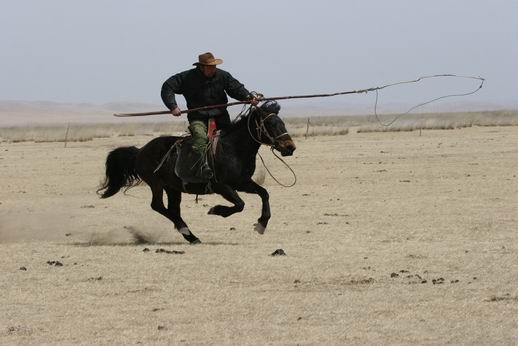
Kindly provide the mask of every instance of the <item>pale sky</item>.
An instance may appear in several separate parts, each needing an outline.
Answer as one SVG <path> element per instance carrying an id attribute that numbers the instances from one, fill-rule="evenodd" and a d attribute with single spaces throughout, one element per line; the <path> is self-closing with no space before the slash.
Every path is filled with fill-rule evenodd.
<path id="1" fill-rule="evenodd" d="M 173 74 L 190 68 L 201 52 L 210 51 L 225 61 L 221 68 L 230 72 L 248 88 L 272 96 L 331 92 L 365 88 L 436 73 L 450 73 L 482 76 L 487 79 L 486 86 L 471 100 L 499 104 L 518 103 L 516 80 L 518 75 L 518 0 L 394 0 L 348 1 L 330 0 L 308 1 L 233 1 L 95 0 L 83 1 L 61 0 L 2 0 L 0 16 L 0 100 L 38 100 L 97 103 L 128 101 L 160 104 L 160 88 L 163 81 Z M 428 88 L 409 88 L 383 96 L 393 102 L 414 102 L 444 93 L 467 91 L 476 87 L 477 82 L 444 80 Z"/>

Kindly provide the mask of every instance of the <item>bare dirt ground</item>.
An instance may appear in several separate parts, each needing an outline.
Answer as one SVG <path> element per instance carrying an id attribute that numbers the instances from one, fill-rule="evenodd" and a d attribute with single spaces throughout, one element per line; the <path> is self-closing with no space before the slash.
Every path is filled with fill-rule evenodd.
<path id="1" fill-rule="evenodd" d="M 183 217 L 204 244 L 189 246 L 168 220 L 149 209 L 150 193 L 145 185 L 100 201 L 94 192 L 102 176 L 107 152 L 119 145 L 144 145 L 151 137 L 118 137 L 71 144 L 65 149 L 62 143 L 0 143 L 0 344 L 282 344 L 442 344 L 517 345 L 518 335 L 518 127 L 475 127 L 458 130 L 438 130 L 390 133 L 352 133 L 347 136 L 300 138 L 295 156 L 287 159 L 298 174 L 298 184 L 289 190 L 278 186 L 268 177 L 264 185 L 270 192 L 273 217 L 263 237 L 251 229 L 260 212 L 259 197 L 244 194 L 246 211 L 226 219 L 206 215 L 210 206 L 223 202 L 219 196 L 203 196 L 196 205 L 193 196 L 183 196 Z M 264 150 L 269 165 L 279 178 L 288 183 L 291 175 Z M 154 243 L 135 245 L 133 233 Z M 281 247 L 287 256 L 269 256 Z"/>

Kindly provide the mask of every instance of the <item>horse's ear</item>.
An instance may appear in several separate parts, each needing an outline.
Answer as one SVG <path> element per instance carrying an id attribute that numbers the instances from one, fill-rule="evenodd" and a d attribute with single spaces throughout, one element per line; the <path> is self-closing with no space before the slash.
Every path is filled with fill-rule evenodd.
<path id="1" fill-rule="evenodd" d="M 281 107 L 278 102 L 277 102 L 273 100 L 269 100 L 265 102 L 260 106 L 261 110 L 267 113 L 274 113 L 278 114 L 280 111 Z"/>

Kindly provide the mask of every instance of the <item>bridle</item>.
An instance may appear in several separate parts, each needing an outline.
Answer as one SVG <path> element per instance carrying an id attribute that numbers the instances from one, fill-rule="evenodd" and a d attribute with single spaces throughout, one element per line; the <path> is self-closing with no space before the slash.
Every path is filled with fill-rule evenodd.
<path id="1" fill-rule="evenodd" d="M 289 135 L 287 131 L 275 137 L 270 134 L 265 124 L 265 121 L 272 116 L 278 115 L 274 112 L 270 113 L 265 116 L 259 116 L 259 121 L 255 115 L 254 117 L 256 138 L 253 133 L 250 126 L 250 120 L 251 122 L 253 108 L 250 106 L 247 123 L 247 128 L 250 135 L 253 140 L 261 145 L 265 145 L 269 146 L 271 151 L 273 155 L 287 167 L 293 174 L 294 180 L 291 184 L 284 184 L 277 179 L 271 172 L 266 164 L 264 160 L 259 152 L 257 153 L 264 167 L 273 180 L 281 186 L 286 187 L 291 187 L 295 185 L 297 181 L 297 177 L 293 169 L 280 157 L 275 153 L 274 148 L 276 148 L 280 138 Z M 270 143 L 266 143 L 261 141 L 263 135 L 269 139 Z"/>
<path id="2" fill-rule="evenodd" d="M 260 115 L 258 120 L 258 116 L 254 116 L 255 128 L 255 132 L 258 137 L 254 136 L 252 129 L 251 131 L 250 122 L 253 114 L 250 114 L 248 118 L 248 122 L 247 126 L 249 133 L 253 140 L 260 144 L 265 145 L 272 147 L 276 147 L 279 142 L 280 137 L 289 136 L 288 132 L 285 132 L 275 137 L 271 135 L 267 128 L 265 124 L 266 120 L 272 116 L 278 115 L 273 112 L 264 117 Z M 266 143 L 260 140 L 264 136 L 269 139 L 270 143 Z M 252 113 L 252 106 L 249 113 Z"/>
<path id="3" fill-rule="evenodd" d="M 257 153 L 264 167 L 273 180 L 281 186 L 286 187 L 291 187 L 295 185 L 297 181 L 296 175 L 293 169 L 280 157 L 275 153 L 274 149 L 277 145 L 279 138 L 289 135 L 287 131 L 275 137 L 270 134 L 265 124 L 265 122 L 268 118 L 278 114 L 274 112 L 270 113 L 264 117 L 260 116 L 259 122 L 256 115 L 254 117 L 256 138 L 253 133 L 250 126 L 251 125 L 252 111 L 254 111 L 253 106 L 248 108 L 247 128 L 250 136 L 255 142 L 261 145 L 265 145 L 269 146 L 272 153 L 276 158 L 280 161 L 292 172 L 294 179 L 293 183 L 287 185 L 281 182 L 272 174 L 261 155 L 259 152 Z M 262 136 L 263 134 L 269 139 L 270 143 L 266 143 L 261 141 Z"/>

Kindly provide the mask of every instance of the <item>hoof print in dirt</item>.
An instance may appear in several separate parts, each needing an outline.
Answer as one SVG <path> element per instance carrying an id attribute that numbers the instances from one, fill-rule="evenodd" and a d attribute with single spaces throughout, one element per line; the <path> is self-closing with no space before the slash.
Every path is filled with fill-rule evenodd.
<path id="1" fill-rule="evenodd" d="M 369 278 L 359 279 L 354 279 L 349 281 L 350 284 L 355 285 L 360 285 L 371 284 L 375 282 L 374 278 L 370 277 Z"/>
<path id="2" fill-rule="evenodd" d="M 494 302 L 507 301 L 511 301 L 518 302 L 518 296 L 512 296 L 508 293 L 506 293 L 500 296 L 496 296 L 494 295 L 484 301 L 488 302 Z"/>
<path id="3" fill-rule="evenodd" d="M 47 261 L 47 264 L 51 266 L 59 267 L 63 266 L 63 263 L 62 263 L 58 261 Z"/>
<path id="4" fill-rule="evenodd" d="M 145 252 L 149 252 L 151 250 L 149 248 L 145 248 L 141 251 Z"/>
<path id="5" fill-rule="evenodd" d="M 97 277 L 92 277 L 88 278 L 88 281 L 100 281 L 104 278 L 101 276 Z"/>
<path id="6" fill-rule="evenodd" d="M 391 279 L 392 278 L 399 277 L 399 274 L 398 274 L 394 272 L 390 274 Z"/>
<path id="7" fill-rule="evenodd" d="M 442 278 L 434 279 L 432 279 L 432 283 L 435 285 L 443 284 L 445 282 L 444 278 L 440 277 Z"/>
<path id="8" fill-rule="evenodd" d="M 284 250 L 282 249 L 278 249 L 274 251 L 271 255 L 272 256 L 286 256 L 286 254 Z"/>
<path id="9" fill-rule="evenodd" d="M 159 253 L 174 254 L 183 254 L 186 252 L 182 251 L 172 250 L 168 250 L 160 248 L 158 249 L 156 249 L 155 253 Z"/>
<path id="10" fill-rule="evenodd" d="M 23 266 L 18 269 L 21 271 L 27 271 L 27 268 L 24 266 Z"/>

